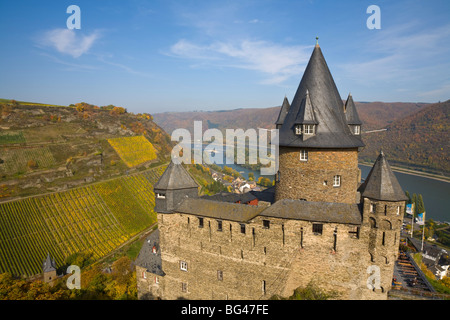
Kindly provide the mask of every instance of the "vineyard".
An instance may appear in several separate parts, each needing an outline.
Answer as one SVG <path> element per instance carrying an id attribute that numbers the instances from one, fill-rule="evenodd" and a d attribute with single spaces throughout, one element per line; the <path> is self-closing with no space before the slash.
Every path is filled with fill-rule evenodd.
<path id="1" fill-rule="evenodd" d="M 20 131 L 18 132 L 0 132 L 0 145 L 12 144 L 16 144 L 25 143 L 25 139 L 23 134 L 24 133 Z"/>
<path id="2" fill-rule="evenodd" d="M 31 160 L 36 167 L 41 169 L 46 168 L 50 168 L 56 164 L 55 160 L 48 146 L 42 147 L 25 148 L 9 149 L 2 149 L 2 158 L 3 162 L 0 166 L 0 172 L 11 173 L 21 172 L 25 172 Z"/>
<path id="3" fill-rule="evenodd" d="M 153 185 L 163 173 L 165 165 L 132 175 L 124 176 L 111 180 L 77 188 L 62 192 L 27 198 L 15 201 L 0 203 L 0 273 L 8 271 L 15 275 L 31 276 L 42 272 L 42 264 L 48 252 L 55 260 L 57 266 L 61 266 L 69 255 L 79 252 L 91 253 L 94 259 L 101 258 L 139 232 L 156 222 L 156 215 L 153 210 L 154 206 Z"/>
<path id="4" fill-rule="evenodd" d="M 143 136 L 133 136 L 131 137 L 124 137 L 108 139 L 108 141 L 117 153 L 127 166 L 131 168 L 146 162 L 156 159 L 157 155 L 155 150 L 152 144 Z"/>

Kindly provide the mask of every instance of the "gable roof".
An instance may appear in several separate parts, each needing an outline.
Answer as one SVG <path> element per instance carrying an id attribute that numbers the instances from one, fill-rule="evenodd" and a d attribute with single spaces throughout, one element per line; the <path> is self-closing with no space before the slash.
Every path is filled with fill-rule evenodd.
<path id="1" fill-rule="evenodd" d="M 360 137 L 353 135 L 348 127 L 344 113 L 344 108 L 343 103 L 319 45 L 316 45 L 311 56 L 288 112 L 280 129 L 279 136 L 279 142 L 280 146 L 304 147 L 327 148 L 352 148 L 365 146 Z M 315 117 L 318 122 L 315 135 L 303 141 L 301 137 L 295 134 L 294 126 L 296 121 L 302 120 L 301 109 L 302 102 L 306 96 L 308 90 L 311 105 L 313 106 Z"/>
<path id="2" fill-rule="evenodd" d="M 301 103 L 299 111 L 296 119 L 295 124 L 318 124 L 318 122 L 316 118 L 314 110 L 309 94 L 309 90 L 307 88 L 306 93 L 306 94 Z"/>
<path id="3" fill-rule="evenodd" d="M 290 219 L 332 223 L 341 223 L 357 225 L 361 224 L 362 219 L 360 210 L 357 204 L 334 203 L 306 201 L 302 200 L 283 199 L 274 203 L 260 214 L 262 216 Z"/>
<path id="4" fill-rule="evenodd" d="M 256 216 L 265 208 L 261 206 L 255 206 L 243 204 L 209 200 L 202 198 L 185 198 L 177 207 L 174 211 L 178 212 L 206 217 L 242 222 L 246 222 Z"/>
<path id="5" fill-rule="evenodd" d="M 197 188 L 200 186 L 196 182 L 186 170 L 182 164 L 176 164 L 173 162 L 171 162 L 166 169 L 160 178 L 154 186 L 154 190 L 173 190 L 178 189 Z"/>
<path id="6" fill-rule="evenodd" d="M 378 200 L 393 201 L 403 201 L 407 200 L 405 193 L 391 169 L 387 160 L 383 152 L 381 151 L 366 179 L 363 184 L 358 188 L 364 198 L 365 197 Z"/>

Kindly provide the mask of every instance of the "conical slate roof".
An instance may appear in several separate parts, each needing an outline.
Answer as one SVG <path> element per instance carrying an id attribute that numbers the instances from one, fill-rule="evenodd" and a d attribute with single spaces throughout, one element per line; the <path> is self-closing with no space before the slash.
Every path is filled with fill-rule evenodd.
<path id="1" fill-rule="evenodd" d="M 344 106 L 319 45 L 317 44 L 315 47 L 293 100 L 279 133 L 280 137 L 279 142 L 280 146 L 304 147 L 327 148 L 348 148 L 363 147 L 364 145 L 360 137 L 353 135 L 348 127 L 344 113 Z M 295 123 L 303 118 L 300 114 L 302 102 L 306 96 L 307 89 L 309 92 L 310 102 L 314 109 L 315 117 L 318 123 L 315 131 L 315 135 L 305 140 L 295 133 Z"/>
<path id="2" fill-rule="evenodd" d="M 50 255 L 48 252 L 46 259 L 43 264 L 43 271 L 44 273 L 49 272 L 56 271 L 56 266 L 55 261 L 51 259 Z"/>
<path id="3" fill-rule="evenodd" d="M 282 107 L 281 107 L 279 115 L 277 121 L 274 123 L 277 125 L 282 125 L 287 114 L 289 110 L 290 106 L 289 102 L 286 96 L 283 101 Z"/>
<path id="4" fill-rule="evenodd" d="M 352 125 L 361 125 L 362 123 L 360 119 L 356 110 L 356 106 L 355 105 L 351 94 L 349 94 L 348 98 L 345 105 L 345 113 L 347 124 Z"/>
<path id="5" fill-rule="evenodd" d="M 182 164 L 176 164 L 171 162 L 162 175 L 158 181 L 154 186 L 154 189 L 161 190 L 188 189 L 186 188 L 197 188 L 200 186 L 196 182 L 186 170 Z"/>
<path id="6" fill-rule="evenodd" d="M 402 201 L 407 200 L 405 193 L 391 169 L 382 151 L 380 154 L 374 164 L 364 183 L 360 186 L 359 190 L 361 193 L 362 197 L 366 197 L 372 199 L 384 201 Z"/>

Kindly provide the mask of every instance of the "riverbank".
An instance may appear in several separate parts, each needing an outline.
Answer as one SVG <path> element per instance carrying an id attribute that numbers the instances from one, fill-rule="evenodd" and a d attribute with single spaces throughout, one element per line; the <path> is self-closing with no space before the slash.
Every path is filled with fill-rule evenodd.
<path id="1" fill-rule="evenodd" d="M 432 179 L 445 182 L 450 183 L 450 177 L 435 174 L 419 171 L 414 170 L 400 167 L 392 166 L 391 167 L 392 170 L 398 172 L 423 177 Z M 360 162 L 359 165 L 367 166 L 368 167 L 372 167 L 374 163 L 364 162 Z"/>

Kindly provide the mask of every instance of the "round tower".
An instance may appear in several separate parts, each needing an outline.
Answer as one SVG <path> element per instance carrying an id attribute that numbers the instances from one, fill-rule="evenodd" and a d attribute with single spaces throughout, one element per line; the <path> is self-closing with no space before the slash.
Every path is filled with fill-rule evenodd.
<path id="1" fill-rule="evenodd" d="M 398 256 L 401 226 L 402 226 L 404 209 L 407 198 L 398 181 L 391 169 L 382 151 L 381 152 L 365 181 L 359 188 L 361 194 L 363 213 L 363 227 L 366 231 L 366 235 L 368 238 L 368 256 L 367 267 L 374 266 L 380 270 L 380 278 L 379 287 L 372 288 L 373 291 L 378 292 L 385 293 L 391 288 L 394 263 Z"/>
<path id="2" fill-rule="evenodd" d="M 316 44 L 291 105 L 285 99 L 276 123 L 279 133 L 279 171 L 276 178 L 275 201 L 283 199 L 303 199 L 309 201 L 346 203 L 354 204 L 358 202 L 357 192 L 360 176 L 358 165 L 358 149 L 364 146 L 360 134 L 360 124 L 353 124 L 358 117 L 352 98 L 344 106 L 321 50 L 320 46 Z M 351 117 L 351 122 L 347 120 L 347 115 Z M 358 125 L 358 130 L 350 130 Z"/>

